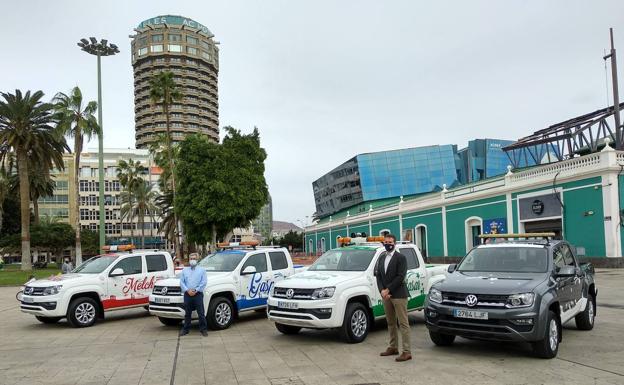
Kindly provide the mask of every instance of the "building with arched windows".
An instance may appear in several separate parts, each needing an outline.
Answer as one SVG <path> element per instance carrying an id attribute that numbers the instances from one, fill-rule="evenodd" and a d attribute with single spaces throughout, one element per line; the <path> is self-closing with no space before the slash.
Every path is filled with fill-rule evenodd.
<path id="1" fill-rule="evenodd" d="M 137 148 L 145 148 L 157 139 L 158 135 L 166 132 L 166 118 L 161 106 L 154 103 L 150 97 L 150 80 L 161 71 L 171 71 L 174 75 L 174 79 L 182 96 L 181 100 L 174 102 L 170 109 L 170 128 L 173 142 L 179 142 L 188 134 L 201 133 L 206 135 L 216 142 L 219 140 L 218 87 L 219 51 L 213 35 L 207 27 L 191 19 L 180 16 L 162 15 L 141 22 L 135 30 L 136 34 L 131 36 L 132 64 L 134 72 L 135 108 L 135 136 Z"/>

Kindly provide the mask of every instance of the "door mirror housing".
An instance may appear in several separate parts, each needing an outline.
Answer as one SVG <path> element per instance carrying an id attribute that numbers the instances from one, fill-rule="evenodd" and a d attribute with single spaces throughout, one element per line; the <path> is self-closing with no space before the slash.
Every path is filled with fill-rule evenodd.
<path id="1" fill-rule="evenodd" d="M 568 265 L 561 267 L 557 273 L 556 271 L 556 276 L 559 277 L 572 277 L 577 275 L 577 270 L 575 266 L 566 266 Z"/>
<path id="2" fill-rule="evenodd" d="M 255 266 L 248 266 L 244 268 L 244 269 L 241 273 L 241 275 L 248 275 L 255 274 L 257 270 L 256 270 Z"/>
<path id="3" fill-rule="evenodd" d="M 124 270 L 121 268 L 115 268 L 114 271 L 113 269 L 109 275 L 111 277 L 124 275 Z"/>
<path id="4" fill-rule="evenodd" d="M 450 264 L 447 269 L 448 274 L 449 273 L 453 273 L 456 270 L 457 264 Z"/>

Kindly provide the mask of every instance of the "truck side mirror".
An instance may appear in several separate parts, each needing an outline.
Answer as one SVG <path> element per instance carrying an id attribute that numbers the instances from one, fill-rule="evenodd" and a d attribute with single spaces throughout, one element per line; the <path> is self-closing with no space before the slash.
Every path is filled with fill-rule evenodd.
<path id="1" fill-rule="evenodd" d="M 115 268 L 114 271 L 113 269 L 109 275 L 111 277 L 124 275 L 124 270 L 121 268 Z"/>
<path id="2" fill-rule="evenodd" d="M 566 266 L 561 267 L 557 273 L 556 271 L 556 276 L 559 277 L 572 277 L 576 275 L 577 274 L 576 267 L 574 266 L 570 266 L 566 265 Z"/>
<path id="3" fill-rule="evenodd" d="M 255 274 L 257 270 L 256 270 L 255 266 L 247 266 L 241 273 L 241 275 L 248 275 Z"/>
<path id="4" fill-rule="evenodd" d="M 456 269 L 457 265 L 455 264 L 450 264 L 447 269 L 448 274 L 449 273 L 453 273 Z"/>

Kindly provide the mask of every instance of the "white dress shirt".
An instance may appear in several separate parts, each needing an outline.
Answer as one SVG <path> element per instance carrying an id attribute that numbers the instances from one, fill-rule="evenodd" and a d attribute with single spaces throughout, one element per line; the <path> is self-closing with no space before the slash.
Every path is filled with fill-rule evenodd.
<path id="1" fill-rule="evenodd" d="M 384 263 L 384 272 L 387 273 L 387 270 L 392 257 L 396 250 L 396 248 L 391 251 L 392 252 L 387 252 Z"/>

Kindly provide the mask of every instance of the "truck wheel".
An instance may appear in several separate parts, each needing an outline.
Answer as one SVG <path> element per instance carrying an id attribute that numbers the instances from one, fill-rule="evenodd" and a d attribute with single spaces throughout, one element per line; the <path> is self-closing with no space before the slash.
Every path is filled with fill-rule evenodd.
<path id="1" fill-rule="evenodd" d="M 73 300 L 68 307 L 67 318 L 71 326 L 78 328 L 92 326 L 96 322 L 98 309 L 98 304 L 92 299 L 88 297 L 82 297 Z"/>
<path id="2" fill-rule="evenodd" d="M 440 332 L 429 331 L 429 335 L 431 340 L 435 345 L 440 346 L 448 346 L 452 345 L 456 337 L 455 335 L 439 333 Z"/>
<path id="3" fill-rule="evenodd" d="M 164 325 L 169 326 L 176 326 L 180 324 L 182 320 L 180 319 L 172 318 L 158 317 L 159 321 Z"/>
<path id="4" fill-rule="evenodd" d="M 578 329 L 583 330 L 592 330 L 594 326 L 594 322 L 596 310 L 596 304 L 594 296 L 590 294 L 587 299 L 586 307 L 583 312 L 579 313 L 575 318 L 575 322 Z"/>
<path id="5" fill-rule="evenodd" d="M 297 326 L 287 325 L 279 323 L 275 323 L 276 329 L 283 334 L 288 335 L 293 335 L 299 333 L 299 332 L 302 328 Z"/>
<path id="6" fill-rule="evenodd" d="M 342 326 L 340 330 L 341 337 L 348 343 L 359 343 L 365 340 L 370 329 L 370 321 L 367 308 L 359 302 L 354 302 L 348 304 Z"/>
<path id="7" fill-rule="evenodd" d="M 234 312 L 232 303 L 227 297 L 217 297 L 212 299 L 211 299 L 208 310 L 207 316 L 206 316 L 209 327 L 214 330 L 220 330 L 227 329 L 232 324 Z"/>
<path id="8" fill-rule="evenodd" d="M 35 316 L 36 319 L 41 322 L 45 324 L 53 324 L 59 322 L 62 317 L 51 317 Z"/>
<path id="9" fill-rule="evenodd" d="M 561 328 L 560 327 L 560 322 L 558 316 L 553 311 L 549 311 L 546 328 L 543 339 L 532 343 L 534 353 L 537 357 L 544 358 L 554 358 L 557 354 L 559 345 Z"/>

